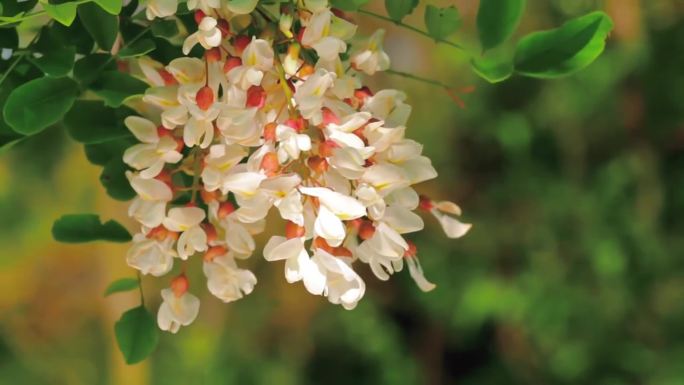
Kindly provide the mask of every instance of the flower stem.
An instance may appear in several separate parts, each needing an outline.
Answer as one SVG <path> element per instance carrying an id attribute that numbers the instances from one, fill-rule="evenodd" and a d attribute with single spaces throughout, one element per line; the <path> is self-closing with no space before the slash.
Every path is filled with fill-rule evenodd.
<path id="1" fill-rule="evenodd" d="M 141 306 L 144 306 L 145 304 L 144 296 L 143 291 L 141 274 L 139 270 L 137 273 L 138 284 L 140 296 L 141 304 Z"/>
<path id="2" fill-rule="evenodd" d="M 195 203 L 196 201 L 198 191 L 199 187 L 200 170 L 201 166 L 201 160 L 200 153 L 201 151 L 199 147 L 195 147 L 194 152 L 195 156 L 193 164 L 193 177 L 191 197 L 191 203 Z"/>
<path id="3" fill-rule="evenodd" d="M 464 47 L 456 43 L 440 38 L 435 38 L 427 32 L 415 27 L 410 25 L 373 12 L 362 9 L 358 9 L 358 13 L 376 18 L 385 21 L 390 22 L 396 25 L 414 32 L 434 40 L 435 42 L 444 44 L 465 51 Z"/>
<path id="4" fill-rule="evenodd" d="M 383 72 L 387 73 L 387 74 L 399 76 L 428 84 L 436 86 L 441 87 L 448 90 L 454 87 L 448 85 L 437 80 L 421 77 L 410 73 L 404 72 L 389 69 Z"/>

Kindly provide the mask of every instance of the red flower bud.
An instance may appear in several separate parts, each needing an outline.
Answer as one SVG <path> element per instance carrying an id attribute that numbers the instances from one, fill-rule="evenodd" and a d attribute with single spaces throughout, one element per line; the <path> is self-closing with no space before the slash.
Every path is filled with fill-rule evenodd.
<path id="1" fill-rule="evenodd" d="M 224 64 L 223 69 L 223 73 L 227 73 L 234 68 L 242 65 L 242 61 L 241 58 L 233 56 L 228 56 Z"/>
<path id="2" fill-rule="evenodd" d="M 279 170 L 280 166 L 277 155 L 273 152 L 268 152 L 263 157 L 260 165 L 260 169 L 264 170 L 267 176 L 270 177 L 276 175 L 278 170 Z"/>
<path id="3" fill-rule="evenodd" d="M 220 205 L 217 215 L 219 219 L 223 219 L 234 212 L 236 209 L 234 205 L 230 202 L 225 202 Z"/>
<path id="4" fill-rule="evenodd" d="M 312 156 L 308 158 L 307 163 L 309 168 L 313 171 L 318 174 L 322 174 L 328 170 L 329 166 L 328 162 L 323 158 L 319 156 Z"/>
<path id="5" fill-rule="evenodd" d="M 285 234 L 287 239 L 299 238 L 304 236 L 305 234 L 305 228 L 302 226 L 300 226 L 293 222 L 289 221 L 286 222 L 285 230 Z"/>
<path id="6" fill-rule="evenodd" d="M 228 22 L 224 19 L 220 19 L 217 23 L 217 27 L 221 32 L 223 38 L 227 37 L 230 33 L 230 26 Z"/>
<path id="7" fill-rule="evenodd" d="M 276 140 L 276 133 L 277 123 L 273 122 L 272 122 L 265 124 L 263 134 L 264 140 L 268 142 L 271 141 L 271 142 Z"/>
<path id="8" fill-rule="evenodd" d="M 249 107 L 253 107 L 260 108 L 264 106 L 266 98 L 266 94 L 262 86 L 253 86 L 248 89 L 247 93 L 247 97 L 246 106 Z"/>
<path id="9" fill-rule="evenodd" d="M 178 83 L 171 73 L 164 69 L 159 69 L 158 71 L 159 75 L 163 78 L 164 84 L 166 86 L 176 85 Z"/>
<path id="10" fill-rule="evenodd" d="M 210 203 L 215 201 L 218 200 L 219 195 L 219 191 L 217 190 L 210 192 L 207 191 L 203 189 L 200 191 L 200 195 L 202 199 L 205 203 Z"/>
<path id="11" fill-rule="evenodd" d="M 434 208 L 434 204 L 430 198 L 424 195 L 420 195 L 419 206 L 422 210 L 426 211 L 430 211 Z"/>
<path id="12" fill-rule="evenodd" d="M 408 240 L 407 242 L 408 246 L 408 249 L 405 251 L 404 256 L 406 258 L 415 257 L 417 254 L 417 247 L 412 241 Z"/>
<path id="13" fill-rule="evenodd" d="M 205 254 L 204 253 L 203 260 L 206 262 L 212 262 L 214 258 L 224 255 L 229 251 L 224 247 L 222 246 L 215 246 L 210 248 L 209 248 Z"/>
<path id="14" fill-rule="evenodd" d="M 251 41 L 251 40 L 248 36 L 244 35 L 239 35 L 234 38 L 233 45 L 235 48 L 238 55 L 241 55 L 244 50 L 246 47 Z"/>
<path id="15" fill-rule="evenodd" d="M 325 157 L 329 157 L 333 155 L 333 149 L 340 147 L 337 143 L 331 140 L 327 140 L 320 143 L 318 148 L 318 152 L 320 156 Z"/>
<path id="16" fill-rule="evenodd" d="M 221 60 L 221 53 L 219 47 L 215 47 L 205 51 L 205 57 L 208 62 L 217 62 Z"/>
<path id="17" fill-rule="evenodd" d="M 188 291 L 189 287 L 189 281 L 183 272 L 182 274 L 174 278 L 171 282 L 171 288 L 173 292 L 176 297 L 180 297 Z"/>
<path id="18" fill-rule="evenodd" d="M 194 15 L 194 19 L 197 24 L 199 25 L 201 22 L 206 16 L 206 14 L 201 10 L 197 10 Z"/>
<path id="19" fill-rule="evenodd" d="M 197 92 L 196 97 L 196 102 L 199 108 L 206 111 L 213 104 L 214 100 L 214 93 L 212 89 L 208 86 L 204 86 Z"/>
<path id="20" fill-rule="evenodd" d="M 358 231 L 358 234 L 361 239 L 364 240 L 370 239 L 374 234 L 375 232 L 375 228 L 373 224 L 369 221 L 363 221 Z"/>
<path id="21" fill-rule="evenodd" d="M 303 132 L 305 128 L 305 120 L 301 117 L 297 117 L 299 118 L 291 118 L 287 120 L 286 120 L 284 124 L 292 128 L 299 133 Z"/>

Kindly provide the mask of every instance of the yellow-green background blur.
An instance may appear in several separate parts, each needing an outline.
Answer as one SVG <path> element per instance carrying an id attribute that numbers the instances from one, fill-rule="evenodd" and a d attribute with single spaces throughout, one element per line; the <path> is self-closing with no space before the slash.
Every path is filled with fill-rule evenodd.
<path id="1" fill-rule="evenodd" d="M 267 264 L 257 252 L 248 263 L 260 280 L 253 293 L 237 303 L 224 304 L 207 293 L 198 262 L 191 267 L 192 291 L 203 300 L 198 319 L 177 335 L 163 334 L 157 352 L 144 363 L 126 367 L 113 339 L 113 325 L 123 311 L 138 304 L 136 291 L 103 298 L 102 292 L 110 281 L 135 274 L 125 263 L 126 245 L 105 244 L 65 245 L 52 241 L 49 226 L 63 213 L 96 212 L 135 228 L 126 217 L 126 204 L 109 199 L 98 181 L 99 168 L 87 163 L 83 149 L 55 127 L 0 154 L 0 384 L 96 385 L 101 384 L 240 384 L 497 384 L 684 385 L 684 3 L 680 0 L 530 0 L 517 37 L 531 31 L 560 25 L 563 21 L 594 9 L 605 9 L 616 23 L 604 55 L 584 72 L 558 81 L 539 81 L 516 77 L 500 85 L 487 85 L 468 69 L 468 58 L 459 51 L 367 17 L 359 17 L 364 33 L 381 26 L 388 30 L 386 45 L 395 69 L 437 79 L 460 88 L 475 85 L 475 92 L 462 96 L 467 108 L 461 109 L 441 89 L 399 77 L 378 75 L 371 87 L 405 89 L 414 108 L 407 134 L 423 143 L 441 176 L 419 187 L 421 193 L 458 202 L 474 229 L 462 240 L 447 240 L 433 221 L 426 217 L 426 229 L 416 240 L 426 274 L 438 287 L 428 295 L 419 291 L 404 270 L 385 283 L 376 280 L 365 266 L 359 268 L 369 287 L 357 310 L 347 311 L 284 281 L 282 263 Z M 453 39 L 478 52 L 474 22 L 478 1 L 431 1 L 438 5 L 457 4 L 465 24 Z M 160 288 L 168 284 L 168 278 L 144 278 L 147 306 L 156 313 Z M 423 5 L 407 22 L 422 26 Z M 382 1 L 373 0 L 371 8 L 383 14 Z"/>

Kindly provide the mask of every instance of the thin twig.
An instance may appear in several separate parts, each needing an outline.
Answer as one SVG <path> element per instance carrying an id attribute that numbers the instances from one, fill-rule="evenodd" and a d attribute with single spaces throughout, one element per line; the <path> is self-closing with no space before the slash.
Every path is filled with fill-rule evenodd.
<path id="1" fill-rule="evenodd" d="M 414 32 L 429 38 L 435 41 L 435 42 L 445 44 L 451 46 L 460 50 L 465 50 L 464 47 L 456 43 L 440 38 L 435 38 L 427 32 L 415 27 L 410 25 L 376 13 L 362 9 L 358 9 L 358 13 L 377 18 L 378 19 L 390 22 L 396 25 Z"/>
<path id="2" fill-rule="evenodd" d="M 421 77 L 410 73 L 389 69 L 383 72 L 391 75 L 395 75 L 429 84 L 447 89 L 451 89 L 453 87 L 437 80 Z"/>

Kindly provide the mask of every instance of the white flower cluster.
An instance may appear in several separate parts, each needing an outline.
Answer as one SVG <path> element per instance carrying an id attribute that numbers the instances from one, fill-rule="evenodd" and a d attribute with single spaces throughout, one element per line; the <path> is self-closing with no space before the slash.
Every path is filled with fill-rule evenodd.
<path id="1" fill-rule="evenodd" d="M 291 283 L 302 281 L 306 290 L 352 310 L 365 293 L 365 283 L 352 267 L 354 263 L 367 263 L 378 278 L 384 280 L 407 264 L 410 274 L 422 290 L 429 291 L 435 286 L 425 279 L 417 257 L 415 245 L 404 236 L 423 229 L 423 219 L 412 211 L 421 208 L 435 215 L 450 238 L 464 235 L 471 226 L 457 221 L 460 209 L 451 202 L 434 202 L 417 194 L 411 186 L 438 176 L 429 159 L 422 155 L 422 145 L 405 137 L 405 125 L 411 111 L 402 92 L 390 89 L 373 93 L 361 84 L 359 74 L 371 74 L 389 68 L 389 59 L 382 49 L 383 31 L 350 49 L 356 26 L 333 11 L 325 1 L 312 1 L 285 9 L 277 20 L 257 7 L 257 1 L 188 0 L 188 8 L 196 10 L 197 31 L 188 36 L 182 49 L 187 55 L 198 43 L 205 50 L 203 58 L 179 57 L 165 66 L 145 57 L 138 64 L 152 85 L 143 98 L 150 112 L 146 118 L 131 116 L 124 123 L 140 142 L 125 151 L 124 160 L 134 171 L 127 174 L 136 195 L 128 213 L 142 225 L 128 254 L 127 263 L 144 274 L 161 276 L 171 272 L 174 262 L 201 255 L 209 291 L 224 302 L 234 301 L 253 291 L 258 279 L 237 263 L 255 253 L 254 235 L 264 231 L 266 216 L 273 207 L 285 224 L 281 235 L 272 236 L 262 251 L 266 261 L 284 262 L 285 279 Z M 188 291 L 188 278 L 181 272 L 162 293 L 163 301 L 157 319 L 160 328 L 174 332 L 196 319 L 200 300 Z M 233 33 L 239 17 L 275 26 L 256 37 Z M 176 0 L 149 0 L 147 18 L 171 16 L 176 12 Z"/>

